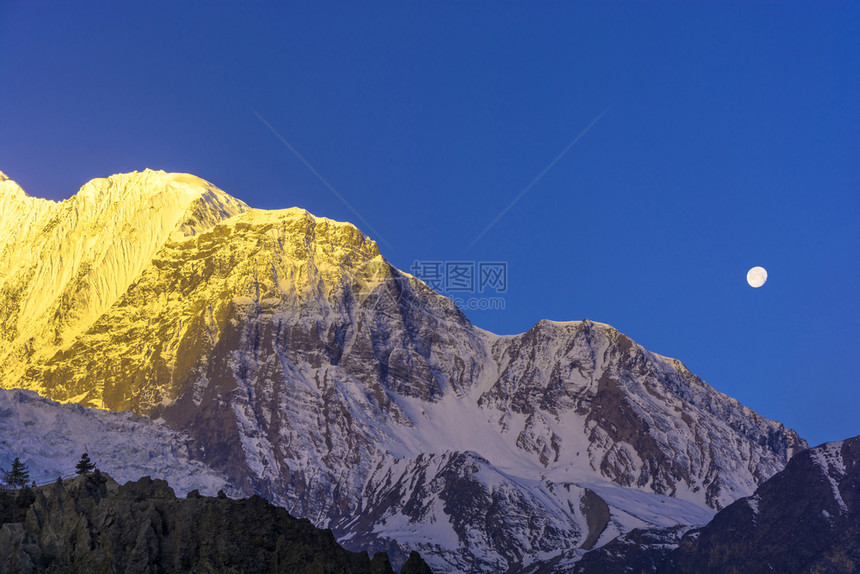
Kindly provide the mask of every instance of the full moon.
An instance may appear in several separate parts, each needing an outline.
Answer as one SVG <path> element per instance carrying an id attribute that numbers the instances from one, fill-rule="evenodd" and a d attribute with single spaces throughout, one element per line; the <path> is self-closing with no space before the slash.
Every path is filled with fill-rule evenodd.
<path id="1" fill-rule="evenodd" d="M 754 288 L 758 288 L 764 285 L 767 280 L 767 271 L 763 267 L 757 266 L 750 269 L 747 274 L 747 283 Z"/>

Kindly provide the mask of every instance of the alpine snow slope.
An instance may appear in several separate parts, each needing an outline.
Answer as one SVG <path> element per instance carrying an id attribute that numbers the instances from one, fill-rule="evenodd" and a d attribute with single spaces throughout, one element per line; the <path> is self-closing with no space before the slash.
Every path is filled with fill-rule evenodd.
<path id="1" fill-rule="evenodd" d="M 220 490 L 237 498 L 242 493 L 230 485 L 227 477 L 192 457 L 189 452 L 190 437 L 151 420 L 129 412 L 115 413 L 98 409 L 89 409 L 75 403 L 62 405 L 26 390 L 0 390 L 0 477 L 11 468 L 12 461 L 18 456 L 27 466 L 30 478 L 40 484 L 51 483 L 61 476 L 65 478 L 72 474 L 83 452 L 93 454 L 94 461 L 100 469 L 108 469 L 120 481 L 126 482 L 148 476 L 168 480 L 181 496 L 195 489 L 208 496 L 213 496 Z"/>
<path id="2" fill-rule="evenodd" d="M 599 545 L 632 528 L 706 523 L 716 511 L 753 491 L 807 445 L 795 432 L 762 417 L 701 381 L 678 361 L 649 352 L 612 327 L 586 320 L 564 323 L 541 321 L 524 334 L 501 337 L 474 327 L 451 301 L 387 263 L 374 242 L 352 225 L 319 218 L 297 208 L 274 211 L 254 210 L 198 177 L 146 170 L 92 181 L 73 197 L 58 204 L 28 197 L 13 181 L 0 176 L 0 304 L 2 387 L 31 389 L 51 399 L 143 415 L 191 438 L 188 456 L 225 475 L 237 491 L 258 493 L 333 532 L 346 547 L 388 551 L 394 562 L 407 549 L 417 549 L 437 572 L 515 571 Z"/>

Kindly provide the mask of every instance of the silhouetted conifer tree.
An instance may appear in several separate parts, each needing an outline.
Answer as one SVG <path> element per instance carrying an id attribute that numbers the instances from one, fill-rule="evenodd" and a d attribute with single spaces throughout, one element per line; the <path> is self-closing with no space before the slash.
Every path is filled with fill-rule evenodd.
<path id="1" fill-rule="evenodd" d="M 18 488 L 25 486 L 29 480 L 29 473 L 26 464 L 22 463 L 17 456 L 13 461 L 11 470 L 6 474 L 6 481 L 8 485 Z"/>
<path id="2" fill-rule="evenodd" d="M 88 453 L 84 452 L 80 460 L 76 465 L 76 474 L 81 475 L 87 474 L 87 473 L 92 471 L 95 467 L 95 464 L 89 459 Z"/>

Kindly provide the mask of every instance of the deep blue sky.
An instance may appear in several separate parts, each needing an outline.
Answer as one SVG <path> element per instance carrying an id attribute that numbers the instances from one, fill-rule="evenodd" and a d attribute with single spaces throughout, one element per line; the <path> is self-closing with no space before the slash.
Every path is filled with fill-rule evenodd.
<path id="1" fill-rule="evenodd" d="M 33 195 L 63 199 L 91 178 L 146 168 L 195 173 L 258 208 L 304 207 L 317 215 L 354 222 L 375 236 L 257 117 L 255 109 L 381 234 L 383 253 L 405 271 L 416 261 L 506 261 L 510 268 L 504 311 L 468 311 L 474 324 L 498 333 L 523 332 L 540 319 L 591 319 L 612 324 L 652 351 L 679 358 L 710 384 L 817 443 L 860 434 L 860 334 L 860 3 L 570 3 L 456 2 L 332 4 L 308 1 L 279 7 L 243 2 L 50 2 L 0 1 L 0 168 Z M 605 109 L 605 115 L 470 249 L 469 244 Z M 761 290 L 748 287 L 744 273 L 755 264 L 766 267 L 771 277 Z"/>

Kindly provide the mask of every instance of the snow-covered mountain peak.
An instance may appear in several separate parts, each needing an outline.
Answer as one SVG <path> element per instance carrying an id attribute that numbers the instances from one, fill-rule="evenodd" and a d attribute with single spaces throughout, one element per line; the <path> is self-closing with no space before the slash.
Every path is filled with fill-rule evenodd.
<path id="1" fill-rule="evenodd" d="M 11 179 L 4 173 L 0 171 L 0 202 L 5 202 L 11 199 L 14 200 L 32 199 L 18 184 L 18 183 Z"/>
<path id="2" fill-rule="evenodd" d="M 226 220 L 210 230 L 206 238 L 200 238 L 199 245 L 216 241 L 228 241 L 236 248 L 256 253 L 261 246 L 268 246 L 254 256 L 255 266 L 269 260 L 272 269 L 283 275 L 270 284 L 267 278 L 262 280 L 261 287 L 265 284 L 274 297 L 277 292 L 296 293 L 302 301 L 312 292 L 314 300 L 335 300 L 341 296 L 345 289 L 352 290 L 357 287 L 361 298 L 361 290 L 391 279 L 393 268 L 382 258 L 377 244 L 352 224 L 315 216 L 303 209 L 293 207 L 280 210 L 264 210 L 252 209 L 236 217 Z"/>
<path id="3" fill-rule="evenodd" d="M 31 197 L 15 189 L 0 198 L 0 332 L 4 343 L 0 349 L 0 365 L 9 376 L 20 377 L 30 362 L 45 358 L 65 347 L 90 326 L 121 296 L 167 241 L 195 235 L 232 216 L 246 211 L 248 207 L 211 184 L 188 174 L 169 174 L 162 171 L 146 170 L 91 180 L 73 197 L 58 203 Z M 20 188 L 7 178 L 0 186 Z"/>
<path id="4" fill-rule="evenodd" d="M 315 216 L 303 209 L 294 207 L 280 210 L 250 209 L 241 214 L 218 223 L 196 240 L 194 248 L 208 252 L 215 248 L 225 252 L 238 250 L 248 254 L 258 266 L 268 261 L 272 271 L 278 270 L 286 275 L 270 283 L 270 277 L 260 278 L 260 287 L 272 288 L 272 297 L 279 290 L 287 292 L 308 287 L 323 288 L 323 283 L 327 284 L 327 289 L 354 283 L 377 263 L 387 266 L 380 254 L 377 243 L 366 236 L 352 224 Z"/>
<path id="5" fill-rule="evenodd" d="M 182 173 L 169 173 L 147 169 L 141 172 L 134 172 L 112 175 L 106 178 L 96 178 L 86 183 L 77 194 L 65 201 L 77 209 L 87 211 L 87 216 L 93 218 L 102 213 L 114 211 L 117 206 L 122 206 L 122 210 L 146 208 L 158 210 L 168 203 L 178 208 L 184 209 L 200 198 L 207 208 L 217 212 L 218 221 L 250 209 L 244 203 L 230 196 L 212 184 L 194 175 Z M 207 228 L 215 223 L 211 220 Z"/>
<path id="6" fill-rule="evenodd" d="M 196 176 L 147 170 L 90 181 L 76 197 L 32 211 L 21 201 L 7 201 L 0 230 L 0 386 L 29 388 L 53 399 L 151 416 L 192 438 L 191 453 L 248 492 L 255 491 L 332 530 L 356 548 L 388 547 L 395 538 L 429 553 L 441 571 L 505 571 L 539 548 L 542 558 L 596 544 L 635 526 L 699 522 L 776 473 L 804 442 L 780 424 L 763 418 L 707 385 L 676 361 L 651 353 L 611 326 L 593 321 L 540 321 L 524 333 L 500 337 L 474 327 L 452 301 L 386 262 L 377 244 L 352 225 L 314 216 L 299 207 L 273 211 L 253 209 Z"/>
<path id="7" fill-rule="evenodd" d="M 523 336 L 527 335 L 553 338 L 557 337 L 582 336 L 590 339 L 596 337 L 607 337 L 614 338 L 626 336 L 613 326 L 605 323 L 597 322 L 586 318 L 581 320 L 568 320 L 562 321 L 558 320 L 542 319 L 538 321 L 527 331 L 514 336 Z"/>
<path id="8" fill-rule="evenodd" d="M 7 191 L 13 187 L 11 186 L 3 186 L 2 184 L 5 182 L 11 182 L 16 188 L 21 189 L 16 183 L 7 176 L 4 172 L 0 171 L 0 190 Z"/>
<path id="9" fill-rule="evenodd" d="M 118 198 L 117 194 L 127 193 L 131 186 L 144 195 L 157 193 L 169 184 L 182 189 L 190 193 L 195 193 L 194 189 L 205 188 L 217 189 L 214 185 L 194 175 L 185 173 L 169 173 L 162 170 L 153 170 L 148 168 L 143 170 L 111 175 L 103 178 L 95 178 L 84 184 L 75 197 L 89 197 L 107 193 L 111 194 L 114 199 Z"/>

